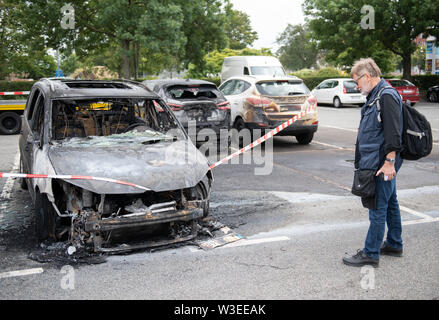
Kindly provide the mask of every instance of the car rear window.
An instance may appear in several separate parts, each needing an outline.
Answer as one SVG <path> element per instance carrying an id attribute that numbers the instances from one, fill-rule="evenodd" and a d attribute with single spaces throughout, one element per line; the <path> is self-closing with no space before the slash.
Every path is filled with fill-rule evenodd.
<path id="1" fill-rule="evenodd" d="M 356 83 L 353 81 L 344 81 L 343 84 L 346 89 L 346 93 L 358 93 L 362 92 L 360 90 L 356 88 Z"/>
<path id="2" fill-rule="evenodd" d="M 272 81 L 261 81 L 256 84 L 257 89 L 262 95 L 277 96 L 302 95 L 311 93 L 306 86 L 302 81 L 292 80 L 274 80 Z"/>
<path id="3" fill-rule="evenodd" d="M 255 67 L 250 67 L 252 76 L 253 75 L 261 75 L 280 76 L 284 76 L 286 75 L 282 67 L 278 66 L 253 66 Z"/>
<path id="4" fill-rule="evenodd" d="M 184 99 L 217 99 L 221 94 L 217 88 L 213 86 L 205 85 L 191 85 L 187 86 L 179 85 L 174 86 L 166 88 L 166 96 L 170 98 L 179 100 Z"/>
<path id="5" fill-rule="evenodd" d="M 388 80 L 388 81 L 391 85 L 395 87 L 406 86 L 416 86 L 410 82 L 406 80 Z"/>

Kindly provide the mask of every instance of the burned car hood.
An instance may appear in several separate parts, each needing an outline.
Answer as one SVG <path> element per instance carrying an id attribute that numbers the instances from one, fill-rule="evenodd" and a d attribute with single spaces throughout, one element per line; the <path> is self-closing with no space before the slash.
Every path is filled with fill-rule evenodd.
<path id="1" fill-rule="evenodd" d="M 209 169 L 208 161 L 196 148 L 190 140 L 166 141 L 146 139 L 142 141 L 137 138 L 124 137 L 115 139 L 109 136 L 104 137 L 74 138 L 55 143 L 50 147 L 48 155 L 57 175 L 77 175 L 116 179 L 140 185 L 156 192 L 186 188 L 195 186 L 205 175 Z M 65 180 L 70 183 L 99 194 L 112 194 L 143 193 L 144 190 L 130 186 L 108 182 L 89 180 L 78 180 Z"/>

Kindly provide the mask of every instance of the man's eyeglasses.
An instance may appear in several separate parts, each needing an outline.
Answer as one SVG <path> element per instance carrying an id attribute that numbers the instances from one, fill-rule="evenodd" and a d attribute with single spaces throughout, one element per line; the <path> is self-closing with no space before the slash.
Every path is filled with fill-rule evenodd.
<path id="1" fill-rule="evenodd" d="M 359 77 L 355 82 L 355 80 L 353 81 L 357 84 L 355 85 L 358 85 L 358 83 L 361 78 L 365 76 L 365 74 L 363 74 L 363 75 Z"/>

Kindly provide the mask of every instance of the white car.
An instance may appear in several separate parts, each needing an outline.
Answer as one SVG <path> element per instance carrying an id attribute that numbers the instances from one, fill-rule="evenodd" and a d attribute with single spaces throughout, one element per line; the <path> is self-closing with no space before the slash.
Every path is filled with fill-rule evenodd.
<path id="1" fill-rule="evenodd" d="M 354 80 L 349 78 L 337 78 L 333 79 L 327 79 L 322 82 L 315 88 L 311 92 L 316 98 L 319 104 L 332 104 L 334 107 L 339 108 L 346 104 L 347 105 L 357 105 L 362 106 L 366 101 L 366 97 L 361 94 L 360 90 L 356 88 L 356 84 Z"/>
<path id="2" fill-rule="evenodd" d="M 299 144 L 309 144 L 318 128 L 317 109 L 317 102 L 301 79 L 295 77 L 283 76 L 279 77 L 267 76 L 238 76 L 230 78 L 219 86 L 219 88 L 231 105 L 231 125 L 240 132 L 243 128 L 252 131 L 259 129 L 264 130 L 270 130 L 297 115 L 311 106 L 316 107 L 313 111 L 278 133 L 280 135 L 295 136 Z"/>

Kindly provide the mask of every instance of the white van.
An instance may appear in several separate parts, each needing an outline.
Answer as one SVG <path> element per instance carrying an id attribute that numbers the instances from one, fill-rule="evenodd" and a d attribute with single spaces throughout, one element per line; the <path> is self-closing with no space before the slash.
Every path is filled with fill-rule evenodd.
<path id="1" fill-rule="evenodd" d="M 229 78 L 233 76 L 254 75 L 285 76 L 286 75 L 285 71 L 280 62 L 277 58 L 270 56 L 232 56 L 224 58 L 221 75 L 221 83 L 225 81 Z"/>

